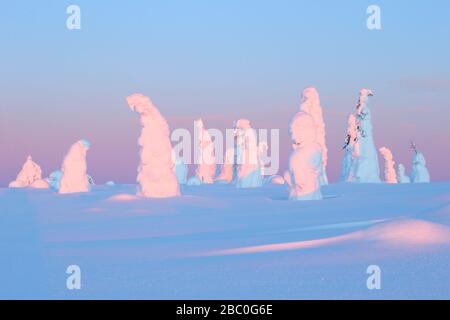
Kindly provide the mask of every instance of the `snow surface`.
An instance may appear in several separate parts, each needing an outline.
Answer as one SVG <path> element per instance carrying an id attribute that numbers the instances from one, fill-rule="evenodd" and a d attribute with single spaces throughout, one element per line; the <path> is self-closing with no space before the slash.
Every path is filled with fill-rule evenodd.
<path id="1" fill-rule="evenodd" d="M 217 184 L 194 187 L 182 186 L 182 197 L 159 199 L 135 196 L 136 185 L 94 186 L 90 193 L 60 195 L 50 190 L 20 189 L 0 189 L 0 298 L 50 298 L 73 299 L 88 298 L 165 299 L 279 299 L 322 298 L 341 299 L 450 298 L 450 182 L 425 184 L 332 184 L 322 188 L 324 201 L 287 202 L 287 191 L 284 185 L 267 185 L 260 188 L 240 189 L 228 184 Z M 79 265 L 82 273 L 81 290 L 66 290 L 66 268 L 70 265 Z M 381 290 L 368 290 L 366 270 L 371 264 L 381 267 Z"/>

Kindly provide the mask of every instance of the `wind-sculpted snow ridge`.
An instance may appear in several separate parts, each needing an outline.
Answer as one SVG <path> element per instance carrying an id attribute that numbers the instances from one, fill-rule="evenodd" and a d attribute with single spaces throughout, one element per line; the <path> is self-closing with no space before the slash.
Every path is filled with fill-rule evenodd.
<path id="1" fill-rule="evenodd" d="M 425 221 L 412 219 L 394 221 L 377 224 L 367 230 L 349 233 L 338 236 L 318 239 L 253 246 L 222 250 L 203 254 L 213 256 L 250 254 L 267 252 L 297 250 L 311 249 L 342 244 L 342 243 L 368 241 L 368 242 L 377 243 L 393 247 L 398 247 L 405 250 L 414 250 L 418 247 L 422 247 L 440 245 L 450 245 L 450 228 L 445 226 Z"/>
<path id="2" fill-rule="evenodd" d="M 394 184 L 398 183 L 397 176 L 395 169 L 395 162 L 393 158 L 392 152 L 387 148 L 383 147 L 379 149 L 379 150 L 385 161 L 385 182 L 389 184 Z"/>
<path id="3" fill-rule="evenodd" d="M 127 101 L 130 109 L 139 114 L 141 126 L 141 134 L 138 141 L 140 148 L 140 161 L 137 179 L 138 185 L 138 195 L 144 197 L 157 198 L 174 197 L 180 195 L 179 185 L 173 169 L 174 164 L 172 160 L 172 149 L 168 124 L 149 98 L 139 93 L 127 96 Z"/>
<path id="4" fill-rule="evenodd" d="M 321 200 L 322 196 L 320 186 L 320 177 L 322 173 L 322 168 L 321 146 L 317 143 L 316 126 L 313 118 L 307 113 L 302 111 L 297 113 L 291 121 L 289 130 L 293 146 L 293 150 L 289 159 L 289 171 L 286 172 L 284 178 L 289 187 L 289 200 Z"/>
<path id="5" fill-rule="evenodd" d="M 321 146 L 322 156 L 322 172 L 320 178 L 320 185 L 328 185 L 328 180 L 326 170 L 328 159 L 328 150 L 326 144 L 326 133 L 319 93 L 315 87 L 309 87 L 304 89 L 302 95 L 302 100 L 300 108 L 300 111 L 303 111 L 311 115 L 314 120 L 316 127 L 316 136 L 317 134 L 316 142 Z"/>
<path id="6" fill-rule="evenodd" d="M 263 178 L 261 174 L 261 168 L 259 158 L 259 152 L 256 132 L 251 126 L 250 121 L 246 119 L 241 119 L 235 122 L 236 152 L 237 176 L 236 185 L 239 188 L 248 188 L 261 187 L 263 184 Z"/>
<path id="7" fill-rule="evenodd" d="M 59 189 L 60 194 L 76 193 L 89 192 L 91 185 L 89 177 L 87 174 L 87 163 L 86 158 L 87 152 L 90 148 L 90 143 L 86 140 L 80 140 L 73 144 L 64 159 L 61 171 L 61 177 Z"/>
<path id="8" fill-rule="evenodd" d="M 377 183 L 381 182 L 377 150 L 375 146 L 373 135 L 372 119 L 371 112 L 368 106 L 368 98 L 374 95 L 370 89 L 362 89 L 360 92 L 356 115 L 357 123 L 357 139 L 354 148 L 354 157 L 353 166 L 349 172 L 354 172 L 354 182 L 361 183 Z"/>
<path id="9" fill-rule="evenodd" d="M 14 181 L 12 181 L 9 185 L 10 188 L 25 188 L 27 187 L 39 189 L 45 189 L 49 188 L 49 184 L 44 180 L 42 178 L 42 171 L 39 165 L 33 161 L 31 156 L 28 157 L 21 170 Z"/>

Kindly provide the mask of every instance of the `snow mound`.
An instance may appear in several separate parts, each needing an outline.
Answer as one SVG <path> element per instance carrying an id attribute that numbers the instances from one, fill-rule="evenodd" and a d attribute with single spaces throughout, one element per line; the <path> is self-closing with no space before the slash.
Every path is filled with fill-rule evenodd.
<path id="1" fill-rule="evenodd" d="M 373 227 L 366 231 L 364 235 L 367 240 L 374 240 L 384 242 L 388 245 L 395 246 L 404 246 L 408 247 L 450 244 L 450 228 L 446 226 L 422 220 L 408 219 L 396 221 L 380 224 Z"/>

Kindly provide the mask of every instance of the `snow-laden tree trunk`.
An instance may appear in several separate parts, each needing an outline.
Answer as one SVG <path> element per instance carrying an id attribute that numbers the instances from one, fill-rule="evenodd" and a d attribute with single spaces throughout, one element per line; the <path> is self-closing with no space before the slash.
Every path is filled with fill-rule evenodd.
<path id="1" fill-rule="evenodd" d="M 257 136 L 255 130 L 251 128 L 250 121 L 244 119 L 240 119 L 235 124 L 236 148 L 236 154 L 235 152 L 236 160 L 237 172 L 236 186 L 239 188 L 250 188 L 262 186 L 263 182 L 260 164 L 258 157 L 258 149 Z"/>
<path id="2" fill-rule="evenodd" d="M 149 98 L 141 94 L 134 94 L 127 97 L 128 104 L 131 110 L 139 114 L 142 128 L 138 143 L 140 147 L 140 161 L 137 179 L 138 185 L 138 195 L 143 197 L 156 198 L 172 197 L 180 195 L 179 185 L 173 169 L 174 164 L 172 160 L 172 149 L 168 124 Z"/>
<path id="3" fill-rule="evenodd" d="M 313 118 L 308 113 L 301 111 L 296 114 L 291 122 L 289 131 L 291 136 L 293 150 L 289 159 L 289 171 L 285 172 L 284 179 L 289 187 L 289 200 L 318 200 L 322 199 L 322 195 L 320 187 L 320 177 L 322 173 L 322 147 L 316 142 L 317 136 L 315 123 Z"/>
<path id="4" fill-rule="evenodd" d="M 305 112 L 311 115 L 314 121 L 316 128 L 316 136 L 317 134 L 316 142 L 320 145 L 322 153 L 322 172 L 320 177 L 320 181 L 321 185 L 328 185 L 328 180 L 326 170 L 328 159 L 328 150 L 326 144 L 326 132 L 322 109 L 320 101 L 320 97 L 317 89 L 313 87 L 305 88 L 302 94 L 302 100 L 300 110 Z"/>
<path id="5" fill-rule="evenodd" d="M 90 187 L 89 178 L 87 174 L 87 163 L 86 158 L 87 152 L 90 148 L 90 143 L 86 140 L 80 140 L 72 145 L 63 162 L 61 172 L 62 172 L 59 189 L 60 194 L 75 193 L 90 192 Z"/>
<path id="6" fill-rule="evenodd" d="M 356 118 L 354 114 L 350 114 L 348 118 L 347 134 L 345 142 L 343 148 L 345 152 L 342 164 L 341 174 L 340 181 L 345 182 L 351 182 L 355 180 L 353 171 L 354 167 L 354 162 L 355 146 L 357 139 L 357 129 Z"/>
<path id="7" fill-rule="evenodd" d="M 429 172 L 426 166 L 426 161 L 424 155 L 417 150 L 414 144 L 413 143 L 413 147 L 415 152 L 412 160 L 411 167 L 411 182 L 414 183 L 428 183 L 431 181 Z"/>
<path id="8" fill-rule="evenodd" d="M 357 108 L 357 139 L 354 150 L 354 159 L 352 171 L 354 172 L 354 182 L 363 183 L 381 183 L 377 150 L 374 143 L 372 122 L 371 113 L 367 104 L 369 96 L 373 96 L 372 90 L 362 89 L 360 92 L 359 100 Z"/>
<path id="9" fill-rule="evenodd" d="M 221 183 L 231 183 L 233 180 L 234 176 L 234 172 L 235 160 L 234 162 L 235 155 L 234 157 L 235 152 L 233 148 L 229 148 L 228 150 L 227 148 L 224 158 L 224 160 L 220 174 L 215 178 L 216 182 Z"/>
<path id="10" fill-rule="evenodd" d="M 216 162 L 215 155 L 214 144 L 209 133 L 204 127 L 202 119 L 199 119 L 194 122 L 195 133 L 197 146 L 196 146 L 198 154 L 198 162 L 196 170 L 196 177 L 200 184 L 210 184 L 214 182 L 214 178 L 216 171 Z"/>
<path id="11" fill-rule="evenodd" d="M 397 175 L 398 182 L 404 184 L 411 183 L 410 177 L 407 175 L 406 174 L 406 170 L 404 165 L 403 164 L 399 164 L 398 166 Z"/>
<path id="12" fill-rule="evenodd" d="M 385 162 L 385 182 L 389 184 L 394 184 L 398 183 L 397 176 L 395 169 L 395 162 L 393 158 L 392 152 L 387 148 L 383 147 L 379 149 L 380 153 L 383 157 Z"/>

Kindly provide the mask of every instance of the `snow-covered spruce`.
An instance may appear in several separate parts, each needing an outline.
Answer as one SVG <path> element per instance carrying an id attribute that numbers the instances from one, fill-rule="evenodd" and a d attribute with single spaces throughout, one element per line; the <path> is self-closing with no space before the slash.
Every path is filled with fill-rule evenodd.
<path id="1" fill-rule="evenodd" d="M 86 140 L 80 140 L 73 144 L 64 159 L 61 171 L 62 172 L 59 189 L 60 194 L 76 193 L 89 192 L 91 186 L 89 177 L 87 174 L 87 163 L 86 158 L 87 152 L 90 148 L 90 143 Z"/>
<path id="2" fill-rule="evenodd" d="M 350 172 L 354 172 L 354 182 L 361 183 L 381 183 L 377 150 L 374 143 L 372 121 L 371 112 L 367 104 L 369 97 L 373 96 L 372 90 L 366 89 L 362 89 L 360 93 L 356 116 L 357 120 L 357 138 L 354 149 L 354 160 Z"/>
<path id="3" fill-rule="evenodd" d="M 428 183 L 431 181 L 430 177 L 429 172 L 426 166 L 426 161 L 424 155 L 418 151 L 415 145 L 413 143 L 414 154 L 411 165 L 411 182 L 414 183 Z"/>
<path id="4" fill-rule="evenodd" d="M 320 177 L 322 173 L 322 151 L 321 146 L 317 142 L 316 126 L 313 118 L 307 112 L 298 112 L 291 121 L 289 131 L 292 139 L 293 149 L 289 159 L 289 171 L 285 172 L 284 179 L 289 187 L 289 200 L 322 200 L 322 195 L 320 185 Z"/>
<path id="5" fill-rule="evenodd" d="M 199 120 L 194 121 L 194 125 L 196 144 L 195 148 L 197 148 L 198 157 L 195 177 L 198 182 L 193 184 L 210 184 L 214 182 L 214 178 L 216 171 L 216 163 L 214 145 L 210 135 L 207 130 L 204 126 L 202 119 L 197 119 Z"/>
<path id="6" fill-rule="evenodd" d="M 17 175 L 16 179 L 9 184 L 9 188 L 24 188 L 29 187 L 39 189 L 44 189 L 49 188 L 49 184 L 44 180 L 42 180 L 42 171 L 39 165 L 33 161 L 31 156 L 28 156 L 26 161 L 22 167 L 21 171 Z"/>
<path id="7" fill-rule="evenodd" d="M 340 181 L 345 182 L 350 182 L 354 181 L 354 172 L 352 172 L 354 169 L 354 157 L 355 149 L 357 138 L 357 129 L 356 118 L 354 114 L 350 114 L 348 118 L 348 122 L 346 139 L 343 148 L 345 152 L 342 163 L 342 165 Z"/>
<path id="8" fill-rule="evenodd" d="M 215 181 L 218 183 L 232 183 L 233 179 L 234 179 L 235 163 L 235 150 L 232 148 L 228 148 L 225 153 L 224 160 L 220 173 L 216 178 Z"/>
<path id="9" fill-rule="evenodd" d="M 251 128 L 250 120 L 245 119 L 241 119 L 235 122 L 236 153 L 236 164 L 237 166 L 236 171 L 237 175 L 236 184 L 237 188 L 246 188 L 261 187 L 263 183 L 260 164 L 258 157 L 258 149 L 257 136 L 255 130 Z"/>
<path id="10" fill-rule="evenodd" d="M 392 152 L 387 148 L 383 147 L 379 149 L 380 153 L 383 157 L 385 162 L 385 182 L 389 184 L 394 184 L 398 183 L 397 176 L 395 169 L 395 162 L 393 158 Z"/>
<path id="11" fill-rule="evenodd" d="M 51 189 L 55 191 L 58 191 L 60 187 L 60 183 L 62 175 L 62 171 L 60 170 L 56 170 L 52 172 L 46 180 L 49 184 Z"/>
<path id="12" fill-rule="evenodd" d="M 127 102 L 131 110 L 139 114 L 141 126 L 141 134 L 138 141 L 140 148 L 140 161 L 137 178 L 138 186 L 138 195 L 143 197 L 156 198 L 172 197 L 180 195 L 179 185 L 173 169 L 174 164 L 172 160 L 172 147 L 170 142 L 169 129 L 167 122 L 150 100 L 149 98 L 139 93 L 127 96 Z"/>
<path id="13" fill-rule="evenodd" d="M 174 165 L 173 169 L 175 174 L 177 178 L 177 180 L 180 185 L 184 185 L 187 184 L 188 168 L 188 167 L 184 162 L 183 160 L 178 157 L 174 156 L 175 157 L 173 161 L 174 161 Z"/>
<path id="14" fill-rule="evenodd" d="M 300 111 L 303 111 L 311 115 L 314 120 L 315 126 L 316 126 L 317 142 L 321 147 L 322 153 L 322 171 L 321 175 L 320 180 L 321 185 L 328 185 L 328 180 L 326 170 L 328 158 L 328 150 L 326 144 L 326 133 L 319 93 L 315 87 L 309 87 L 303 90 Z"/>
<path id="15" fill-rule="evenodd" d="M 403 184 L 410 183 L 411 183 L 410 177 L 407 175 L 406 174 L 406 170 L 404 165 L 399 163 L 397 171 L 397 176 L 398 182 Z"/>

